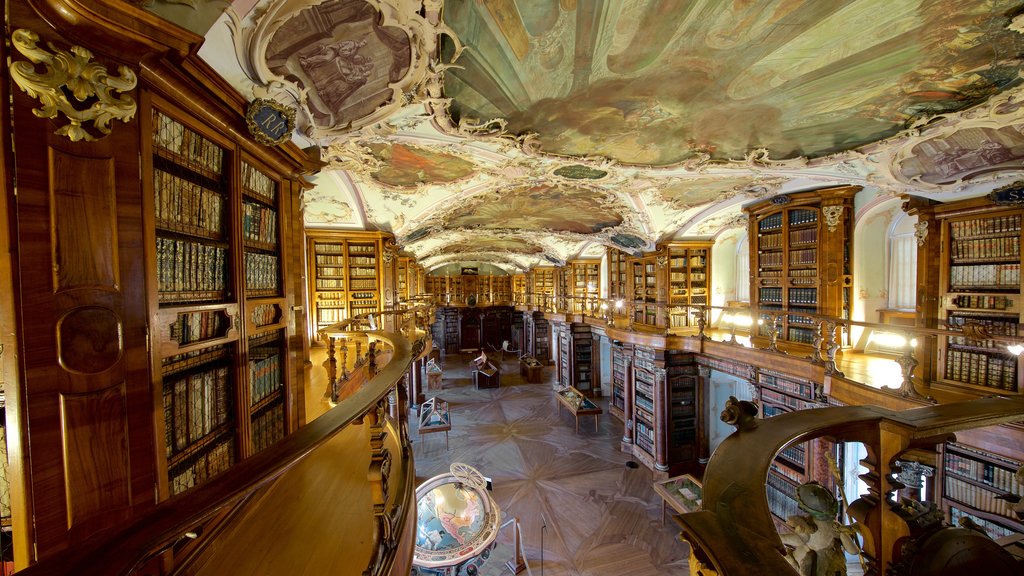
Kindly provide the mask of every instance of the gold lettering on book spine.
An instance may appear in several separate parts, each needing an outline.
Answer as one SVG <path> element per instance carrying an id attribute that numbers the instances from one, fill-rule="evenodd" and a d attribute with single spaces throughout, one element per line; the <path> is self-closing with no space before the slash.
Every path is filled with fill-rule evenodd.
<path id="1" fill-rule="evenodd" d="M 43 106 L 32 111 L 39 118 L 57 118 L 61 113 L 69 119 L 70 123 L 55 130 L 56 134 L 66 136 L 73 141 L 97 139 L 82 126 L 90 122 L 104 136 L 111 132 L 110 122 L 115 119 L 127 122 L 135 116 L 136 103 L 127 93 L 116 96 L 112 93 L 130 91 L 136 87 L 137 79 L 133 71 L 123 65 L 118 68 L 119 77 L 111 76 L 100 63 L 89 61 L 94 57 L 90 51 L 80 46 L 71 46 L 70 52 L 56 48 L 52 43 L 47 43 L 52 53 L 38 47 L 39 35 L 27 29 L 17 29 L 11 36 L 13 46 L 31 62 L 19 61 L 10 63 L 10 72 L 15 83 L 30 96 L 39 100 Z M 79 103 L 93 102 L 87 108 L 79 109 L 68 98 L 69 93 Z M 40 73 L 35 69 L 38 64 L 46 65 L 46 72 Z"/>

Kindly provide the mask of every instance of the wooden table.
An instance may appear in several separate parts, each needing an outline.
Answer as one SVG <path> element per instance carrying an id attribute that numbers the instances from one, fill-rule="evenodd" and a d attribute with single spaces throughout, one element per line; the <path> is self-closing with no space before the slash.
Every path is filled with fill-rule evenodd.
<path id="1" fill-rule="evenodd" d="M 448 449 L 448 433 L 451 429 L 451 420 L 447 402 L 435 396 L 429 399 L 420 405 L 418 416 L 418 431 L 421 436 L 428 433 L 445 432 L 446 451 Z"/>
<path id="2" fill-rule="evenodd" d="M 542 380 L 542 371 L 543 365 L 533 357 L 524 357 L 520 359 L 520 375 L 525 378 L 528 383 L 540 383 Z"/>
<path id="3" fill-rule="evenodd" d="M 654 490 L 662 497 L 662 525 L 665 521 L 666 503 L 670 504 L 679 513 L 695 512 L 701 509 L 703 493 L 702 484 L 691 475 L 686 474 L 663 481 L 653 483 Z"/>
<path id="4" fill-rule="evenodd" d="M 576 424 L 576 433 L 578 433 L 579 421 L 579 416 L 592 415 L 595 417 L 595 432 L 598 432 L 599 415 L 604 411 L 578 390 L 571 386 L 556 391 L 555 396 L 557 401 L 556 404 L 559 414 L 563 405 L 568 408 L 575 418 Z"/>

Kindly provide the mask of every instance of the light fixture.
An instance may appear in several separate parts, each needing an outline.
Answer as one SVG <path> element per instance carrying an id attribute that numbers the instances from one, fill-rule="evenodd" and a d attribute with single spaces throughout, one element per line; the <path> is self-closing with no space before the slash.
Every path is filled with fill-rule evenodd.
<path id="1" fill-rule="evenodd" d="M 600 305 L 600 309 L 603 311 L 605 311 L 609 308 L 608 307 L 607 303 L 602 302 Z"/>
<path id="2" fill-rule="evenodd" d="M 1006 347 L 1008 351 L 1016 356 L 1020 356 L 1023 351 L 1024 353 L 1024 345 L 1020 344 L 1013 344 Z"/>
<path id="3" fill-rule="evenodd" d="M 624 301 L 621 299 L 617 300 L 616 299 L 615 305 L 617 309 L 622 309 L 624 305 Z"/>

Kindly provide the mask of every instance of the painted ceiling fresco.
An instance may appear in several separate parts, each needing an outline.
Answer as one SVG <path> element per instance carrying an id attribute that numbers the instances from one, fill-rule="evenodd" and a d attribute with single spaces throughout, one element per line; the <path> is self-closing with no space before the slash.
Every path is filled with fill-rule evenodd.
<path id="1" fill-rule="evenodd" d="M 498 0 L 483 2 L 446 2 L 444 18 L 469 48 L 446 77 L 445 90 L 457 115 L 476 118 L 507 118 L 509 133 L 536 132 L 546 153 L 601 156 L 632 164 L 671 165 L 703 151 L 718 159 L 744 157 L 751 149 L 766 148 L 772 158 L 815 157 L 854 148 L 893 134 L 920 116 L 961 110 L 1020 82 L 1024 36 L 1006 28 L 1010 13 L 1021 6 L 1020 0 L 678 0 L 641 0 L 570 2 Z"/>
<path id="2" fill-rule="evenodd" d="M 840 185 L 863 185 L 861 204 L 909 193 L 944 201 L 982 194 L 1024 176 L 1024 0 L 381 0 L 247 0 L 232 3 L 208 31 L 200 55 L 246 98 L 269 97 L 297 109 L 296 145 L 319 150 L 325 166 L 304 196 L 304 222 L 309 228 L 378 229 L 392 232 L 402 250 L 435 267 L 450 262 L 489 262 L 510 271 L 599 256 L 607 246 L 637 254 L 668 238 L 709 239 L 744 229 L 742 205 L 777 194 Z"/>
<path id="3" fill-rule="evenodd" d="M 266 63 L 271 71 L 307 89 L 309 97 L 308 105 L 315 125 L 326 127 L 343 126 L 367 115 L 392 98 L 392 92 L 388 85 L 401 79 L 409 69 L 411 57 L 410 41 L 405 31 L 399 28 L 378 25 L 379 13 L 364 0 L 329 0 L 323 3 L 303 10 L 283 23 L 272 37 L 266 50 Z"/>
<path id="4" fill-rule="evenodd" d="M 622 224 L 622 217 L 596 199 L 593 192 L 588 190 L 571 190 L 546 184 L 502 192 L 499 198 L 467 208 L 446 221 L 447 227 L 473 229 L 522 229 L 542 231 L 565 232 L 580 234 L 593 234 Z"/>

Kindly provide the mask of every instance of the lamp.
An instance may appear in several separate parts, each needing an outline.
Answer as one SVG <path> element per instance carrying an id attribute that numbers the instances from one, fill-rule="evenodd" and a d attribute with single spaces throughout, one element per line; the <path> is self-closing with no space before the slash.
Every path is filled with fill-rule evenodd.
<path id="1" fill-rule="evenodd" d="M 1020 344 L 1015 344 L 1011 345 L 1007 345 L 1006 347 L 1008 351 L 1016 356 L 1020 356 L 1023 351 L 1024 353 L 1024 345 Z"/>

